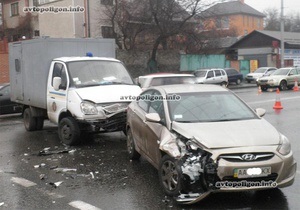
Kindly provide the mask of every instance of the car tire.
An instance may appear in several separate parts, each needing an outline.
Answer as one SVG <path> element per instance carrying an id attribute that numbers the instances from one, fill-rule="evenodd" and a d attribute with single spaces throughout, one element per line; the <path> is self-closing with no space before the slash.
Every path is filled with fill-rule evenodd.
<path id="1" fill-rule="evenodd" d="M 136 160 L 140 158 L 140 154 L 137 152 L 135 148 L 136 148 L 134 139 L 130 128 L 129 128 L 126 133 L 127 133 L 127 151 L 130 159 L 132 160 Z"/>
<path id="2" fill-rule="evenodd" d="M 262 92 L 263 91 L 267 91 L 268 89 L 268 87 L 262 86 L 261 87 Z"/>
<path id="3" fill-rule="evenodd" d="M 74 118 L 70 117 L 64 117 L 59 123 L 58 129 L 59 137 L 63 144 L 70 145 L 75 145 L 79 143 L 80 137 L 80 133 L 81 133 L 78 125 Z"/>
<path id="4" fill-rule="evenodd" d="M 279 87 L 280 91 L 283 91 L 287 89 L 287 82 L 283 80 L 283 81 L 280 82 Z"/>
<path id="5" fill-rule="evenodd" d="M 222 82 L 220 85 L 223 87 L 227 87 L 228 83 L 226 82 Z"/>
<path id="6" fill-rule="evenodd" d="M 159 167 L 159 179 L 160 183 L 164 190 L 165 194 L 171 196 L 175 196 L 179 195 L 181 190 L 182 190 L 182 172 L 180 166 L 178 165 L 176 160 L 168 155 L 164 155 L 161 160 Z"/>
<path id="7" fill-rule="evenodd" d="M 36 117 L 35 119 L 32 115 L 31 109 L 30 108 L 26 108 L 24 111 L 23 115 L 24 125 L 25 129 L 28 131 L 32 131 L 36 130 Z"/>
<path id="8" fill-rule="evenodd" d="M 37 117 L 36 120 L 36 130 L 42 130 L 44 125 L 44 117 Z"/>
<path id="9" fill-rule="evenodd" d="M 241 84 L 241 79 L 237 79 L 236 82 L 237 85 Z"/>

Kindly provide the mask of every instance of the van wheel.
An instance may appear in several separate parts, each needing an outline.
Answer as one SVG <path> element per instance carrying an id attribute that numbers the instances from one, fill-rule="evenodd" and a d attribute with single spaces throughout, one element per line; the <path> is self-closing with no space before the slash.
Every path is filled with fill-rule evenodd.
<path id="1" fill-rule="evenodd" d="M 23 114 L 24 125 L 26 130 L 28 131 L 32 131 L 36 130 L 36 118 L 33 117 L 31 111 L 31 109 L 30 108 L 26 108 Z"/>
<path id="2" fill-rule="evenodd" d="M 63 144 L 70 145 L 75 145 L 79 143 L 80 137 L 80 132 L 79 127 L 77 123 L 74 118 L 70 117 L 64 117 L 59 123 L 58 129 L 59 137 Z"/>
<path id="3" fill-rule="evenodd" d="M 237 86 L 238 85 L 241 83 L 241 79 L 237 79 L 236 82 Z"/>
<path id="4" fill-rule="evenodd" d="M 44 117 L 37 117 L 36 120 L 36 130 L 42 130 L 44 125 Z"/>

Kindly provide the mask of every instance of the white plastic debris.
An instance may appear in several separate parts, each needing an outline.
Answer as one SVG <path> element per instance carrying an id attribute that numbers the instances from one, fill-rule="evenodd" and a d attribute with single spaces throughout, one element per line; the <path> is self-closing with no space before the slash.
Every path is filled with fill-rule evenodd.
<path id="1" fill-rule="evenodd" d="M 94 179 L 94 175 L 93 172 L 90 172 L 90 173 L 92 177 L 92 179 Z"/>
<path id="2" fill-rule="evenodd" d="M 63 183 L 63 181 L 58 181 L 60 182 L 56 182 L 54 183 L 55 187 L 57 187 Z"/>
<path id="3" fill-rule="evenodd" d="M 4 204 L 4 202 L 2 202 L 1 201 L 0 206 L 3 206 Z"/>

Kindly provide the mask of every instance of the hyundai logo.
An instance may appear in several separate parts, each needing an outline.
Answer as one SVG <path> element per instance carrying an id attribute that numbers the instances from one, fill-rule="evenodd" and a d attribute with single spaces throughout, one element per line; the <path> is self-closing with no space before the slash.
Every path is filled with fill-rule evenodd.
<path id="1" fill-rule="evenodd" d="M 251 161 L 256 159 L 256 156 L 252 154 L 244 154 L 243 156 L 242 154 L 242 159 L 246 161 Z"/>

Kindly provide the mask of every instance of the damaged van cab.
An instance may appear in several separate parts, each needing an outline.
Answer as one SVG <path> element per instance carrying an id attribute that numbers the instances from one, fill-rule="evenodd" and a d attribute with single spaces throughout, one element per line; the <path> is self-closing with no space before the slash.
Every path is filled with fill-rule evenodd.
<path id="1" fill-rule="evenodd" d="M 127 146 L 130 159 L 138 159 L 142 154 L 159 172 L 159 180 L 166 194 L 170 196 L 174 196 L 177 201 L 183 203 L 194 203 L 204 198 L 212 192 L 223 191 L 235 191 L 268 189 L 276 187 L 287 187 L 293 183 L 296 171 L 296 162 L 293 157 L 289 140 L 262 117 L 265 113 L 264 109 L 259 108 L 254 111 L 233 93 L 223 87 L 210 85 L 170 85 L 151 88 L 141 94 L 138 101 L 132 102 L 129 106 L 127 116 Z"/>

